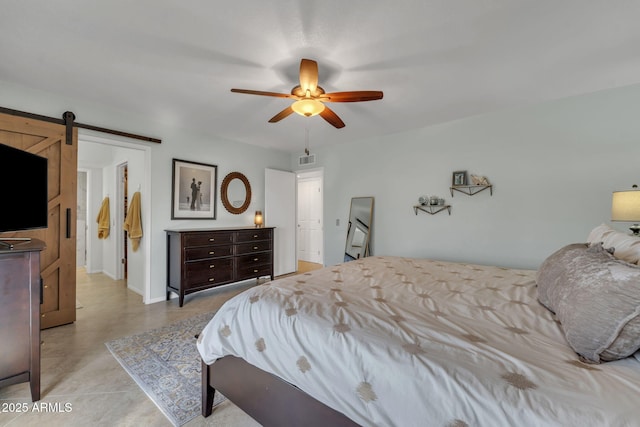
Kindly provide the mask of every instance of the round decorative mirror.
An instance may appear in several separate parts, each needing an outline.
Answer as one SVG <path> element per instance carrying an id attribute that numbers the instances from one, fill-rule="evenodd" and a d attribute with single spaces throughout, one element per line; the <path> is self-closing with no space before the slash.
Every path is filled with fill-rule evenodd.
<path id="1" fill-rule="evenodd" d="M 223 205 L 227 211 L 233 214 L 241 214 L 247 210 L 251 201 L 251 186 L 246 176 L 239 172 L 231 172 L 223 179 L 221 187 L 221 199 Z"/>

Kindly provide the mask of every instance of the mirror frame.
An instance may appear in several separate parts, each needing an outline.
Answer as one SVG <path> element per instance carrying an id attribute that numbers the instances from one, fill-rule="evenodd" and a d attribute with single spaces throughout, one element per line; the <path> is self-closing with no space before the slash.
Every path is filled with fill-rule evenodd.
<path id="1" fill-rule="evenodd" d="M 249 207 L 251 200 L 251 187 L 249 182 L 245 175 L 239 172 L 232 172 L 227 174 L 223 180 L 221 186 L 221 200 L 223 205 L 227 211 L 233 214 L 240 214 L 245 212 Z M 239 207 L 235 207 L 230 203 L 228 195 L 228 189 L 231 181 L 238 178 L 244 185 L 246 193 L 244 203 Z"/>
<path id="2" fill-rule="evenodd" d="M 371 234 L 373 230 L 373 221 L 374 197 L 370 196 L 364 197 L 355 197 L 351 198 L 348 221 L 347 232 L 345 247 L 345 253 L 344 262 L 371 256 Z M 365 233 L 356 222 L 360 222 L 354 215 L 354 203 L 363 199 L 369 199 L 368 215 L 369 213 L 368 224 L 360 223 L 368 228 Z M 360 240 L 358 246 L 353 246 L 352 242 L 356 239 L 356 231 L 358 231 L 364 235 Z M 352 249 L 355 247 L 359 247 L 357 258 L 352 255 Z"/>

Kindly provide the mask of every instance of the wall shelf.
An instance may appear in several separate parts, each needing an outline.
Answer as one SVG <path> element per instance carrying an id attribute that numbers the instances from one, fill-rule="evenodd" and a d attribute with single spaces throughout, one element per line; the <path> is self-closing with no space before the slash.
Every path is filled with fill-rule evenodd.
<path id="1" fill-rule="evenodd" d="M 413 206 L 414 211 L 417 216 L 419 210 L 429 214 L 434 215 L 445 210 L 445 208 L 448 212 L 450 216 L 451 212 L 451 205 L 431 205 L 425 204 L 427 205 L 417 205 Z"/>
<path id="2" fill-rule="evenodd" d="M 493 194 L 492 185 L 490 184 L 488 185 L 465 185 L 451 186 L 450 188 L 451 196 L 454 197 L 454 190 L 470 196 L 477 194 L 489 188 L 491 196 Z"/>

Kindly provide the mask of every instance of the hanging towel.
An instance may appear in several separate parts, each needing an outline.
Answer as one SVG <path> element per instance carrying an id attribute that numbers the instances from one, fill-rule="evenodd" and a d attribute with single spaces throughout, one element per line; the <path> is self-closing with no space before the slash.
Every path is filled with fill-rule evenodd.
<path id="1" fill-rule="evenodd" d="M 104 197 L 99 213 L 96 220 L 98 224 L 98 239 L 104 239 L 109 236 L 110 226 L 110 218 L 109 197 Z"/>
<path id="2" fill-rule="evenodd" d="M 135 192 L 132 198 L 125 221 L 123 227 L 126 230 L 131 241 L 133 252 L 137 251 L 141 238 L 143 234 L 142 229 L 140 201 L 140 192 Z"/>

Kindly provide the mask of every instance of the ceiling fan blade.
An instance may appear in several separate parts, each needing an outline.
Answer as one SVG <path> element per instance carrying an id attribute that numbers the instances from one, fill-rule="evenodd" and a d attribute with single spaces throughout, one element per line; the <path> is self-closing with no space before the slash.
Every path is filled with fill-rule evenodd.
<path id="1" fill-rule="evenodd" d="M 356 102 L 378 100 L 383 98 L 383 91 L 347 91 L 345 92 L 336 92 L 324 94 L 318 98 L 323 102 Z"/>
<path id="2" fill-rule="evenodd" d="M 309 59 L 302 59 L 300 65 L 300 72 L 299 74 L 300 86 L 305 94 L 308 91 L 310 91 L 312 95 L 315 94 L 318 83 L 318 67 L 317 62 Z"/>
<path id="3" fill-rule="evenodd" d="M 295 111 L 289 106 L 277 114 L 268 121 L 270 123 L 275 123 L 287 117 Z"/>
<path id="4" fill-rule="evenodd" d="M 266 96 L 284 98 L 298 99 L 299 98 L 290 94 L 286 94 L 273 92 L 261 91 L 242 89 L 237 89 L 233 88 L 232 87 L 231 92 L 248 94 Z"/>
<path id="5" fill-rule="evenodd" d="M 320 113 L 320 116 L 326 120 L 328 122 L 335 127 L 339 129 L 345 127 L 345 123 L 339 118 L 335 112 L 328 107 L 325 106 L 324 110 Z"/>

